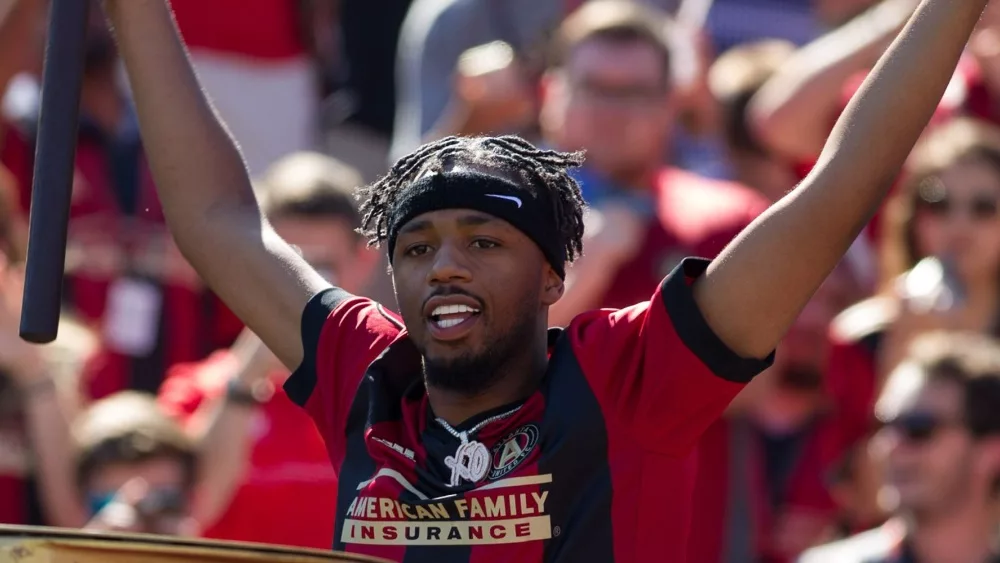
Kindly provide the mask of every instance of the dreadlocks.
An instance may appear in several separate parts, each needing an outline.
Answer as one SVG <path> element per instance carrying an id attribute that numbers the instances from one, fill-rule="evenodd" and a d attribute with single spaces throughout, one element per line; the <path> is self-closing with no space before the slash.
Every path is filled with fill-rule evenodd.
<path id="1" fill-rule="evenodd" d="M 525 184 L 535 190 L 548 190 L 554 213 L 553 219 L 566 251 L 566 258 L 571 261 L 582 253 L 584 203 L 578 184 L 568 173 L 569 169 L 582 165 L 584 158 L 582 152 L 567 153 L 539 149 L 518 136 L 482 137 L 459 137 L 451 136 L 423 146 L 409 155 L 398 160 L 387 174 L 376 182 L 358 189 L 358 197 L 361 201 L 362 226 L 358 231 L 368 239 L 369 244 L 376 245 L 387 240 L 391 213 L 400 193 L 425 170 L 432 169 L 439 171 L 447 165 L 457 162 L 488 165 L 504 171 L 516 173 Z"/>

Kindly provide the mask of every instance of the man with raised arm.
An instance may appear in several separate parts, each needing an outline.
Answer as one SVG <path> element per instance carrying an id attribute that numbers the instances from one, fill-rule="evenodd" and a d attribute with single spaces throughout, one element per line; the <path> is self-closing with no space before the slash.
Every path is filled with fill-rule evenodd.
<path id="1" fill-rule="evenodd" d="M 362 191 L 363 232 L 388 247 L 400 316 L 330 285 L 272 231 L 256 204 L 240 155 L 203 95 L 177 36 L 166 0 L 106 0 L 130 77 L 164 212 L 186 257 L 233 309 L 294 372 L 286 384 L 289 395 L 307 408 L 324 435 L 340 484 L 337 507 L 334 549 L 405 561 L 683 561 L 685 546 L 663 541 L 663 526 L 687 526 L 688 505 L 661 502 L 666 489 L 683 485 L 659 480 L 657 464 L 686 453 L 749 379 L 768 365 L 775 345 L 866 223 L 935 108 L 986 0 L 926 0 L 840 120 L 818 165 L 800 187 L 769 209 L 712 262 L 688 259 L 666 278 L 648 301 L 622 310 L 585 312 L 563 330 L 547 331 L 547 309 L 562 296 L 565 265 L 581 252 L 583 201 L 567 171 L 582 162 L 582 155 L 540 150 L 517 137 L 448 138 L 423 147 L 396 163 L 385 177 Z"/>

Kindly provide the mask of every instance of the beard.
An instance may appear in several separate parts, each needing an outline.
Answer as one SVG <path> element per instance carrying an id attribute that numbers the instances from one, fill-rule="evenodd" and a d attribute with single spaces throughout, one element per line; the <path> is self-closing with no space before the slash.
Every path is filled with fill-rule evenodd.
<path id="1" fill-rule="evenodd" d="M 499 334 L 491 335 L 490 341 L 484 349 L 464 352 L 456 357 L 446 358 L 428 358 L 424 349 L 420 351 L 423 358 L 424 379 L 427 386 L 458 393 L 468 397 L 481 395 L 494 386 L 505 374 L 504 368 L 512 358 L 533 348 L 532 341 L 536 336 L 537 318 L 537 299 L 525 299 L 520 302 L 524 304 L 515 314 L 515 321 L 509 329 Z"/>

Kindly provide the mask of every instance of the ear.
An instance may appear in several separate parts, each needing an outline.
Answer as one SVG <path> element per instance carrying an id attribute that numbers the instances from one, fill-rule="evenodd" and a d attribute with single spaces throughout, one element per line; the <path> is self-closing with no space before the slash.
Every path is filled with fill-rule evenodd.
<path id="1" fill-rule="evenodd" d="M 557 302 L 562 296 L 565 290 L 565 283 L 563 279 L 559 277 L 551 266 L 547 264 L 545 270 L 543 278 L 543 283 L 541 299 L 544 306 L 551 306 Z"/>

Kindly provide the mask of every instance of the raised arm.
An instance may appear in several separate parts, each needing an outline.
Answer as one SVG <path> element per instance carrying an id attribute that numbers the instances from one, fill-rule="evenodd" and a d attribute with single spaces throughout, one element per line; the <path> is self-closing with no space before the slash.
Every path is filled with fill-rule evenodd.
<path id="1" fill-rule="evenodd" d="M 859 90 L 836 125 L 814 169 L 800 186 L 765 212 L 725 249 L 694 286 L 695 299 L 711 329 L 735 352 L 744 357 L 764 358 L 777 344 L 805 304 L 835 266 L 882 201 L 914 143 L 929 120 L 950 79 L 964 46 L 988 0 L 925 0 Z"/>
<path id="2" fill-rule="evenodd" d="M 135 98 L 145 146 L 167 222 L 181 252 L 203 278 L 288 367 L 295 369 L 303 358 L 300 335 L 300 318 L 308 299 L 329 285 L 275 234 L 259 210 L 242 157 L 202 91 L 178 35 L 166 0 L 106 0 L 105 7 L 117 37 Z"/>

